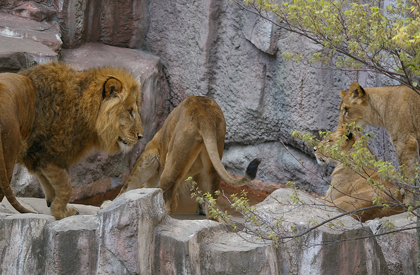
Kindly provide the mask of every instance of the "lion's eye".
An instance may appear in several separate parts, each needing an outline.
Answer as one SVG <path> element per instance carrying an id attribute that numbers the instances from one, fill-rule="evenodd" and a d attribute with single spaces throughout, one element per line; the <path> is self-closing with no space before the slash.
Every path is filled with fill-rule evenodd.
<path id="1" fill-rule="evenodd" d="M 331 140 L 326 141 L 329 143 L 330 143 L 333 141 Z"/>
<path id="2" fill-rule="evenodd" d="M 130 111 L 130 115 L 133 119 L 134 117 L 134 113 L 132 108 Z"/>
<path id="3" fill-rule="evenodd" d="M 348 112 L 348 108 L 346 106 L 344 109 L 344 114 L 345 116 Z"/>

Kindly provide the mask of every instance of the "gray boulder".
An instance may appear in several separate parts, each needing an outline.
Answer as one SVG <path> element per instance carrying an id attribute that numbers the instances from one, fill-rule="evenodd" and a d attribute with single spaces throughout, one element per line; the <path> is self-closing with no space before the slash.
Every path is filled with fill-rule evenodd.
<path id="1" fill-rule="evenodd" d="M 0 72 L 16 72 L 24 68 L 28 68 L 48 61 L 57 61 L 59 52 L 62 44 L 58 27 L 56 25 L 44 22 L 38 22 L 25 18 L 10 15 L 0 11 L 0 46 Z"/>

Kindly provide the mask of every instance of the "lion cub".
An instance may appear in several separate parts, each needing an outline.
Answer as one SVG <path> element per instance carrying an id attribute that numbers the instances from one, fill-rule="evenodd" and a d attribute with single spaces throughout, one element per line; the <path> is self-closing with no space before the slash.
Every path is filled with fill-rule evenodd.
<path id="1" fill-rule="evenodd" d="M 163 126 L 149 143 L 137 161 L 133 170 L 118 196 L 127 191 L 142 187 L 154 188 L 158 187 L 162 188 L 168 214 L 177 209 L 179 197 L 176 191 L 180 185 L 185 184 L 186 177 L 192 177 L 202 191 L 211 193 L 215 197 L 215 191 L 219 189 L 221 178 L 231 185 L 240 186 L 246 185 L 255 178 L 260 160 L 256 158 L 250 163 L 244 176 L 240 179 L 234 179 L 225 169 L 221 161 L 223 153 L 226 129 L 226 123 L 221 109 L 214 100 L 206 97 L 191 96 L 187 98 L 170 113 Z"/>
<path id="2" fill-rule="evenodd" d="M 405 85 L 367 88 L 363 88 L 356 82 L 350 85 L 349 91 L 340 90 L 340 95 L 342 99 L 339 109 L 339 120 L 338 127 L 344 124 L 349 124 L 354 122 L 359 126 L 371 125 L 385 128 L 389 133 L 397 153 L 400 165 L 404 165 L 408 176 L 415 177 L 415 172 L 414 167 L 419 160 L 420 124 L 420 95 Z M 406 196 L 406 201 L 411 202 L 410 196 Z"/>
<path id="3" fill-rule="evenodd" d="M 328 139 L 321 142 L 319 147 L 314 148 L 318 163 L 323 164 L 334 161 L 337 165 L 332 174 L 331 185 L 326 194 L 321 200 L 327 204 L 338 207 L 340 211 L 351 211 L 374 206 L 371 200 L 375 197 L 383 197 L 383 203 L 397 203 L 402 202 L 402 197 L 396 186 L 389 182 L 382 182 L 383 186 L 382 190 L 373 187 L 365 180 L 370 177 L 375 181 L 381 181 L 376 171 L 367 168 L 360 174 L 348 168 L 340 162 L 330 159 L 323 154 L 321 149 L 337 144 L 342 150 L 351 152 L 356 150 L 353 146 L 358 139 L 359 134 L 347 130 L 343 127 L 339 127 L 337 131 L 331 134 Z M 363 222 L 373 219 L 397 214 L 403 212 L 403 207 L 391 207 L 388 211 L 381 208 L 376 208 L 364 210 L 355 213 L 354 218 L 359 219 Z M 364 144 L 368 150 L 367 144 Z"/>

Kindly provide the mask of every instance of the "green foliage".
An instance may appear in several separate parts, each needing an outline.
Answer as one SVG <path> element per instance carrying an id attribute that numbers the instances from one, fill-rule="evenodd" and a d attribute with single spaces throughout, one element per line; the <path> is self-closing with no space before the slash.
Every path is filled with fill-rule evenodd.
<path id="1" fill-rule="evenodd" d="M 335 0 L 287 0 L 278 5 L 276 0 L 236 0 L 237 3 L 246 9 L 258 14 L 264 18 L 270 19 L 270 14 L 274 14 L 278 18 L 274 23 L 282 28 L 304 36 L 321 46 L 322 50 L 314 51 L 307 63 L 321 62 L 328 66 L 333 66 L 339 69 L 347 68 L 354 69 L 370 69 L 381 73 L 406 85 L 418 90 L 418 80 L 420 73 L 420 54 L 417 50 L 420 44 L 420 31 L 419 2 L 411 0 L 397 0 L 397 5 L 380 8 L 380 0 L 369 1 L 367 5 L 365 1 Z M 284 57 L 289 60 L 298 61 L 304 60 L 301 52 L 283 52 Z"/>

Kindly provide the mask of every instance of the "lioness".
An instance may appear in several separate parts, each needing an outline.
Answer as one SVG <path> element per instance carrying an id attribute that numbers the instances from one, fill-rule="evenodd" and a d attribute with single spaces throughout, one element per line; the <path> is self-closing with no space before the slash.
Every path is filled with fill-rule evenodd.
<path id="1" fill-rule="evenodd" d="M 35 112 L 35 105 L 37 92 L 30 78 L 16 74 L 10 73 L 0 73 L 0 110 L 1 114 L 0 119 L 0 194 L 0 202 L 5 195 L 11 205 L 17 210 L 22 213 L 30 213 L 32 212 L 21 205 L 16 199 L 10 186 L 10 182 L 12 178 L 14 166 L 17 160 L 21 159 L 27 149 L 27 143 L 32 131 Z"/>
<path id="2" fill-rule="evenodd" d="M 339 122 L 338 127 L 346 123 L 347 124 L 354 122 L 359 126 L 371 125 L 385 128 L 389 133 L 396 150 L 400 165 L 405 165 L 409 176 L 414 176 L 414 172 L 413 165 L 418 161 L 420 134 L 420 96 L 414 91 L 406 86 L 394 86 L 367 88 L 363 88 L 357 83 L 352 83 L 348 91 L 341 90 L 340 94 L 342 101 L 339 107 Z"/>
<path id="3" fill-rule="evenodd" d="M 34 120 L 32 129 L 27 140 L 27 148 L 18 160 L 27 167 L 30 172 L 35 173 L 38 177 L 46 196 L 47 205 L 51 207 L 51 213 L 57 220 L 78 213 L 76 208 L 67 206 L 72 192 L 72 188 L 68 173 L 68 169 L 87 153 L 94 148 L 105 151 L 111 154 L 120 151 L 128 152 L 143 135 L 143 129 L 139 113 L 140 103 L 140 88 L 138 83 L 131 74 L 121 68 L 109 67 L 95 68 L 82 71 L 78 71 L 63 63 L 50 62 L 20 72 L 20 74 L 28 77 L 32 80 L 37 91 L 36 99 L 33 95 L 27 105 L 35 104 L 36 100 Z M 8 136 L 9 140 L 16 137 Z"/>
<path id="4" fill-rule="evenodd" d="M 338 207 L 340 211 L 351 211 L 368 207 L 373 206 L 372 199 L 375 197 L 383 197 L 382 202 L 387 204 L 402 202 L 402 197 L 396 186 L 389 182 L 382 182 L 383 189 L 375 188 L 367 182 L 367 178 L 371 177 L 375 181 L 379 182 L 380 180 L 378 173 L 372 169 L 365 168 L 363 173 L 359 174 L 344 165 L 340 162 L 330 159 L 324 154 L 322 148 L 327 148 L 327 146 L 332 146 L 338 143 L 340 149 L 344 151 L 353 152 L 357 150 L 353 146 L 357 140 L 359 134 L 350 132 L 343 127 L 339 127 L 336 132 L 332 133 L 327 140 L 322 141 L 319 149 L 315 147 L 315 153 L 318 163 L 323 164 L 334 161 L 337 165 L 332 174 L 331 185 L 326 194 L 322 199 L 326 204 Z M 367 220 L 388 216 L 403 212 L 403 207 L 392 207 L 387 210 L 380 208 L 375 208 L 355 213 L 354 218 L 359 219 L 363 222 Z M 362 145 L 370 151 L 365 141 Z"/>
<path id="5" fill-rule="evenodd" d="M 219 189 L 221 177 L 230 185 L 242 186 L 247 184 L 255 178 L 260 160 L 256 158 L 249 164 L 245 176 L 240 179 L 232 178 L 221 163 L 223 153 L 226 128 L 226 123 L 221 109 L 214 100 L 204 97 L 190 96 L 174 109 L 169 115 L 161 128 L 147 145 L 137 161 L 134 168 L 119 195 L 129 190 L 143 187 L 160 187 L 163 191 L 167 212 L 171 213 L 177 208 L 179 197 L 176 191 L 180 184 L 184 184 L 185 179 L 191 176 L 203 192 L 208 192 L 215 196 L 214 192 Z"/>

